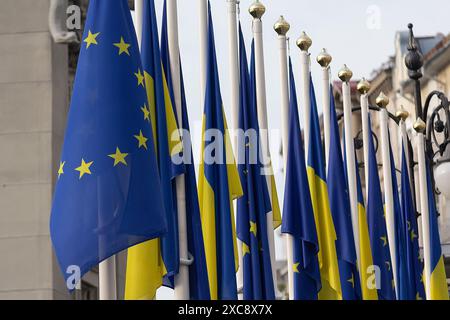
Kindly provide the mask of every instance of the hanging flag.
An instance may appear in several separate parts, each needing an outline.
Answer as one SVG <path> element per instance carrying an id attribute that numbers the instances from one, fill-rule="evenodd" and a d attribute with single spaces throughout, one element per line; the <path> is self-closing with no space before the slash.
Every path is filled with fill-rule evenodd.
<path id="1" fill-rule="evenodd" d="M 416 212 L 413 202 L 410 179 L 408 169 L 408 163 L 406 157 L 405 147 L 402 142 L 401 194 L 401 224 L 400 228 L 403 230 L 406 239 L 405 244 L 406 268 L 405 282 L 407 286 L 408 293 L 407 300 L 421 300 L 425 298 L 424 284 L 422 280 L 423 269 L 423 265 L 420 259 L 420 255 L 418 239 L 418 230 Z"/>
<path id="2" fill-rule="evenodd" d="M 184 172 L 184 166 L 174 164 L 173 157 L 181 158 L 182 146 L 166 78 L 162 65 L 154 0 L 145 0 L 143 8 L 143 19 L 141 53 L 143 69 L 137 71 L 136 76 L 141 86 L 146 88 L 148 103 L 140 107 L 141 116 L 153 129 L 153 135 L 158 162 L 159 174 L 166 218 L 168 226 L 168 232 L 161 239 L 144 243 L 130 249 L 128 255 L 125 295 L 126 299 L 145 299 L 154 297 L 155 291 L 161 284 L 161 280 L 164 276 L 164 284 L 173 288 L 173 276 L 179 272 L 178 228 L 176 200 L 175 177 Z"/>
<path id="3" fill-rule="evenodd" d="M 310 75 L 310 92 L 311 102 L 310 125 L 310 133 L 309 150 L 307 164 L 307 170 L 310 189 L 319 243 L 319 259 L 322 288 L 319 294 L 319 299 L 342 300 L 342 294 L 336 250 L 336 242 L 337 238 L 335 228 L 330 210 L 329 197 L 327 187 L 319 121 L 314 89 L 312 79 Z"/>
<path id="4" fill-rule="evenodd" d="M 391 142 L 389 133 L 389 147 L 393 193 L 394 209 L 394 219 L 396 243 L 396 258 L 395 256 L 397 267 L 397 298 L 400 300 L 408 300 L 415 299 L 415 296 L 411 296 L 408 289 L 409 285 L 407 270 L 406 244 L 407 240 L 407 235 L 402 227 L 402 217 L 400 201 L 398 187 L 395 163 L 393 155 Z"/>
<path id="5" fill-rule="evenodd" d="M 242 196 L 243 192 L 233 155 L 231 144 L 222 103 L 214 39 L 214 33 L 210 5 L 208 1 L 208 38 L 207 61 L 207 75 L 206 88 L 202 135 L 201 160 L 199 171 L 199 202 L 205 248 L 211 299 L 237 299 L 236 274 L 238 263 L 235 222 L 232 201 Z"/>
<path id="6" fill-rule="evenodd" d="M 208 277 L 206 265 L 205 253 L 198 198 L 195 169 L 193 159 L 192 149 L 184 148 L 185 171 L 185 187 L 187 234 L 188 248 L 188 252 L 192 254 L 193 262 L 189 267 L 189 278 L 190 300 L 209 300 L 210 296 L 208 282 Z M 164 72 L 166 76 L 174 113 L 176 117 L 176 108 L 173 90 L 169 50 L 167 20 L 167 8 L 166 1 L 164 1 L 162 25 L 161 38 L 161 55 Z M 182 128 L 186 134 L 190 135 L 190 129 L 182 70 L 180 70 L 181 74 L 181 98 Z"/>
<path id="7" fill-rule="evenodd" d="M 287 153 L 287 162 L 283 213 L 282 228 L 282 233 L 286 233 L 291 235 L 293 239 L 293 265 L 287 267 L 293 269 L 294 293 L 294 299 L 299 300 L 317 300 L 319 292 L 321 288 L 321 281 L 318 256 L 319 250 L 319 243 L 315 223 L 314 214 L 308 182 L 302 138 L 299 122 L 298 106 L 295 83 L 291 59 L 289 59 L 290 97 L 289 124 L 289 141 Z"/>
<path id="8" fill-rule="evenodd" d="M 368 151 L 369 155 L 368 199 L 367 202 L 367 214 L 369 231 L 374 265 L 376 268 L 378 296 L 380 300 L 395 300 L 394 284 L 392 270 L 391 259 L 389 249 L 385 217 L 385 213 L 383 205 L 383 199 L 381 190 L 375 149 L 373 139 L 369 139 Z M 372 136 L 371 121 L 369 116 L 368 124 L 370 136 Z"/>
<path id="9" fill-rule="evenodd" d="M 142 70 L 137 42 L 127 1 L 123 0 L 110 2 L 91 0 L 89 7 L 77 70 L 65 138 L 55 191 L 50 224 L 51 237 L 60 266 L 66 278 L 73 273 L 67 273 L 69 267 L 80 267 L 81 276 L 102 261 L 122 250 L 141 242 L 161 236 L 167 230 L 157 167 L 151 124 L 143 119 L 140 107 L 148 103 L 143 82 L 134 75 Z"/>
<path id="10" fill-rule="evenodd" d="M 249 78 L 247 57 L 241 25 L 239 23 L 240 80 L 239 130 L 243 132 L 244 136 L 238 140 L 238 169 L 243 189 L 243 196 L 237 200 L 237 236 L 242 241 L 243 295 L 244 300 L 275 300 L 275 292 L 271 266 L 269 242 L 267 231 L 267 213 L 272 212 L 266 178 L 263 174 L 263 166 L 259 160 L 260 148 L 260 140 L 257 116 L 254 51 L 252 46 L 251 72 Z"/>
<path id="11" fill-rule="evenodd" d="M 345 300 L 359 300 L 362 298 L 361 294 L 360 279 L 358 269 L 355 245 L 352 226 L 349 192 L 345 174 L 345 168 L 342 155 L 338 124 L 337 120 L 334 97 L 330 86 L 330 95 L 331 99 L 330 108 L 330 144 L 328 168 L 327 184 L 329 195 L 330 207 L 337 235 L 336 247 L 342 290 L 342 298 Z"/>
<path id="12" fill-rule="evenodd" d="M 444 260 L 441 249 L 441 245 L 439 233 L 437 210 L 434 198 L 434 192 L 431 181 L 431 175 L 429 165 L 426 163 L 427 173 L 428 208 L 429 222 L 430 246 L 430 269 L 428 272 L 431 274 L 426 274 L 424 278 L 427 284 L 429 280 L 430 294 L 429 300 L 448 300 L 449 298 L 446 274 L 445 271 Z M 421 214 L 427 214 L 426 212 Z"/>

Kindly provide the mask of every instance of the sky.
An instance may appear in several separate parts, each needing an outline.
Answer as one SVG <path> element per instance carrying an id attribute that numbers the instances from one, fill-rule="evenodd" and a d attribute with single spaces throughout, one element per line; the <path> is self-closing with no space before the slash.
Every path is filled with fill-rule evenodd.
<path id="1" fill-rule="evenodd" d="M 282 14 L 291 25 L 289 34 L 292 59 L 297 83 L 301 80 L 299 66 L 300 52 L 294 43 L 303 30 L 311 37 L 313 43 L 310 49 L 312 73 L 315 84 L 319 110 L 321 109 L 321 69 L 315 60 L 323 47 L 334 57 L 331 66 L 332 80 L 336 80 L 338 71 L 345 63 L 353 71 L 355 80 L 364 77 L 370 79 L 372 71 L 380 67 L 394 52 L 394 43 L 395 33 L 400 30 L 406 30 L 409 22 L 414 24 L 415 34 L 419 36 L 434 35 L 439 32 L 446 34 L 450 32 L 448 13 L 450 8 L 449 0 L 323 0 L 319 1 L 303 0 L 265 0 L 261 1 L 266 7 L 266 14 L 262 17 L 266 75 L 268 124 L 270 129 L 280 129 L 280 105 L 279 54 L 277 36 L 273 29 L 273 25 Z M 203 110 L 203 101 L 201 101 L 200 80 L 198 0 L 180 0 L 178 4 L 180 49 L 183 65 L 188 108 L 193 138 L 194 158 L 199 154 L 199 139 L 201 118 Z M 212 11 L 223 102 L 228 122 L 231 122 L 229 72 L 228 67 L 227 0 L 211 0 Z M 283 181 L 280 166 L 281 160 L 278 154 L 282 138 L 272 137 L 270 147 L 275 170 L 280 201 L 282 202 Z M 247 11 L 253 0 L 240 0 L 240 16 L 248 52 L 252 36 L 252 18 Z M 158 291 L 158 299 L 172 299 L 172 291 L 164 288 Z M 277 239 L 277 258 L 285 257 L 280 239 Z M 155 0 L 157 12 L 160 20 L 163 0 Z M 303 107 L 300 100 L 300 114 Z"/>

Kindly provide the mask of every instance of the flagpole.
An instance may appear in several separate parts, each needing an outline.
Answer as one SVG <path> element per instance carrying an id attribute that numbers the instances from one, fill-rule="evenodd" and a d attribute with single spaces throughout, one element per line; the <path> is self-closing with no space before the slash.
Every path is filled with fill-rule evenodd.
<path id="1" fill-rule="evenodd" d="M 284 178 L 286 177 L 288 149 L 289 125 L 289 96 L 288 73 L 288 65 L 287 58 L 288 54 L 287 49 L 287 39 L 286 35 L 290 28 L 289 24 L 282 15 L 280 19 L 275 23 L 274 28 L 278 35 L 280 64 L 280 75 L 281 97 L 281 119 L 282 141 L 284 172 Z M 286 246 L 286 253 L 288 269 L 288 292 L 290 301 L 294 299 L 294 293 L 293 270 L 290 266 L 293 266 L 294 262 L 293 252 L 294 240 L 293 235 L 285 233 L 284 235 Z"/>
<path id="2" fill-rule="evenodd" d="M 189 259 L 187 239 L 186 203 L 185 180 L 185 175 L 183 174 L 176 178 L 177 215 L 178 219 L 179 251 L 180 264 L 179 269 L 179 273 L 175 275 L 174 296 L 176 300 L 189 300 L 190 296 L 189 292 L 189 267 L 187 263 Z M 167 0 L 167 19 L 170 65 L 172 77 L 172 83 L 178 123 L 178 128 L 183 128 L 181 86 L 180 56 L 178 34 L 178 23 L 177 0 Z M 182 138 L 182 142 L 184 145 L 184 139 Z M 182 130 L 180 130 L 182 136 Z M 183 151 L 185 149 L 183 145 Z"/>
<path id="3" fill-rule="evenodd" d="M 392 268 L 395 287 L 395 291 L 398 297 L 397 282 L 397 275 L 396 250 L 396 240 L 394 208 L 394 201 L 392 179 L 392 166 L 396 166 L 391 162 L 389 144 L 388 121 L 388 115 L 386 107 L 389 103 L 389 99 L 381 92 L 375 101 L 380 109 L 379 115 L 381 138 L 381 147 L 383 163 L 383 176 L 385 199 L 385 204 L 386 224 L 388 236 Z"/>
<path id="4" fill-rule="evenodd" d="M 370 89 L 370 83 L 364 78 L 358 83 L 357 88 L 361 95 L 360 99 L 361 113 L 362 122 L 363 142 L 364 171 L 365 182 L 366 188 L 365 186 L 366 199 L 367 201 L 368 193 L 368 188 L 369 166 L 368 167 L 369 159 L 369 140 L 370 136 L 368 124 L 369 118 L 369 112 L 368 93 Z"/>
<path id="5" fill-rule="evenodd" d="M 424 261 L 424 268 L 423 275 L 425 291 L 427 300 L 430 300 L 431 294 L 430 277 L 431 273 L 430 264 L 430 241 L 431 243 L 430 234 L 430 221 L 429 214 L 428 191 L 427 182 L 426 161 L 424 139 L 424 135 L 426 131 L 426 125 L 423 120 L 419 117 L 414 124 L 414 128 L 417 134 L 416 136 L 416 140 L 418 155 L 419 179 L 421 215 L 422 235 L 422 241 Z"/>
<path id="6" fill-rule="evenodd" d="M 265 6 L 257 0 L 249 7 L 249 12 L 253 17 L 253 32 L 255 47 L 256 81 L 258 120 L 261 139 L 260 138 L 262 153 L 264 158 L 263 162 L 265 169 L 266 179 L 271 203 L 273 203 L 272 194 L 271 172 L 268 171 L 271 170 L 267 117 L 266 90 L 263 44 L 262 23 L 261 19 L 265 12 Z M 271 266 L 275 292 L 277 292 L 275 256 L 275 248 L 273 224 L 273 212 L 271 212 L 266 214 L 267 226 L 267 231 L 269 243 Z"/>
<path id="7" fill-rule="evenodd" d="M 303 130 L 304 134 L 305 156 L 305 160 L 308 160 L 309 151 L 310 129 L 311 98 L 310 95 L 310 55 L 308 51 L 312 44 L 312 41 L 307 34 L 303 31 L 301 35 L 297 41 L 297 45 L 301 51 L 300 57 L 301 69 L 301 82 L 303 102 L 304 116 L 304 126 Z"/>
<path id="8" fill-rule="evenodd" d="M 134 0 L 135 8 L 135 29 L 139 48 L 141 48 L 142 36 L 143 16 L 143 12 L 144 0 Z"/>
<path id="9" fill-rule="evenodd" d="M 199 26 L 200 48 L 200 52 L 199 56 L 200 60 L 200 86 L 201 94 L 200 99 L 200 103 L 203 113 L 203 107 L 205 102 L 206 86 L 206 70 L 207 66 L 208 34 L 207 36 L 208 30 L 208 0 L 198 0 L 199 12 Z"/>
<path id="10" fill-rule="evenodd" d="M 361 270 L 360 247 L 360 242 L 358 205 L 357 184 L 355 156 L 354 142 L 353 138 L 352 117 L 351 89 L 349 82 L 353 75 L 352 71 L 345 65 L 340 71 L 338 75 L 342 82 L 343 105 L 344 111 L 345 151 L 348 180 L 348 184 L 351 210 L 352 226 L 354 238 L 356 254 L 360 272 L 366 272 L 366 270 Z"/>
<path id="11" fill-rule="evenodd" d="M 325 47 L 318 56 L 317 61 L 322 68 L 323 92 L 323 101 L 324 131 L 325 153 L 325 157 L 326 169 L 328 170 L 329 161 L 330 143 L 330 103 L 331 99 L 330 94 L 330 69 L 329 64 L 331 63 L 332 59 L 331 55 L 328 54 Z"/>
<path id="12" fill-rule="evenodd" d="M 400 119 L 399 126 L 400 130 L 400 134 L 402 138 L 402 143 L 400 147 L 400 155 L 404 147 L 406 159 L 409 159 L 408 138 L 406 127 L 406 120 L 409 116 L 409 112 L 405 110 L 402 109 L 396 112 L 396 117 Z M 411 173 L 410 168 L 411 167 L 407 166 L 410 181 L 411 189 L 411 190 L 415 190 L 411 184 Z"/>

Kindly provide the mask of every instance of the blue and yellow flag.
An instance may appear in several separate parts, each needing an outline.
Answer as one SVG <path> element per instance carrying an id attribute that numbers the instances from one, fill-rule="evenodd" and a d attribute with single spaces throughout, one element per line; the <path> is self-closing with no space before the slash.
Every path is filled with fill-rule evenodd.
<path id="1" fill-rule="evenodd" d="M 122 250 L 144 241 L 161 236 L 167 231 L 161 192 L 151 126 L 142 116 L 141 107 L 147 104 L 147 97 L 143 83 L 134 75 L 142 70 L 137 41 L 127 1 L 121 0 L 110 2 L 91 0 L 89 7 L 78 64 L 68 122 L 55 192 L 50 223 L 51 236 L 60 266 L 66 277 L 70 275 L 65 272 L 69 266 L 79 266 L 82 276 L 95 265 Z"/>
<path id="2" fill-rule="evenodd" d="M 342 296 L 343 300 L 358 300 L 362 299 L 356 252 L 352 225 L 349 193 L 345 173 L 346 167 L 344 164 L 341 147 L 338 122 L 337 121 L 334 98 L 331 87 L 330 88 L 330 94 L 331 98 L 330 109 L 330 144 L 327 181 L 327 185 L 329 193 L 330 206 L 337 235 L 336 248 L 341 282 Z"/>
<path id="3" fill-rule="evenodd" d="M 313 83 L 310 76 L 310 98 L 311 102 L 310 125 L 310 133 L 309 150 L 307 164 L 308 177 L 319 243 L 319 259 L 322 288 L 319 294 L 319 299 L 323 300 L 327 299 L 336 300 L 342 300 L 342 295 L 341 284 L 336 249 L 336 243 L 337 237 L 330 209 L 329 198 L 327 187 L 320 129 L 318 114 Z"/>
<path id="4" fill-rule="evenodd" d="M 241 25 L 239 25 L 240 78 L 240 95 L 239 128 L 244 134 L 245 139 L 238 139 L 238 169 L 243 189 L 243 196 L 237 200 L 237 236 L 242 241 L 243 295 L 244 300 L 275 300 L 275 291 L 271 266 L 269 242 L 267 231 L 267 214 L 272 210 L 265 176 L 263 172 L 263 166 L 259 159 L 260 145 L 259 128 L 257 116 L 254 49 L 252 52 L 251 70 L 249 79 L 247 56 Z"/>
<path id="5" fill-rule="evenodd" d="M 427 166 L 427 180 L 428 202 L 429 225 L 430 243 L 430 267 L 429 274 L 424 275 L 425 283 L 429 285 L 430 289 L 428 300 L 448 300 L 449 298 L 447 282 L 444 263 L 444 259 L 442 254 L 438 223 L 438 218 L 431 180 L 431 175 L 428 163 Z"/>
<path id="6" fill-rule="evenodd" d="M 368 199 L 367 202 L 367 214 L 369 231 L 374 265 L 378 268 L 377 277 L 377 282 L 378 296 L 380 300 L 395 300 L 394 284 L 389 246 L 386 227 L 385 214 L 378 170 L 378 167 L 373 139 L 369 139 L 368 151 L 369 155 Z M 372 136 L 371 121 L 369 116 L 368 124 L 370 136 Z"/>
<path id="7" fill-rule="evenodd" d="M 214 38 L 214 33 L 210 5 L 208 1 L 208 38 L 207 61 L 207 75 L 205 101 L 203 120 L 201 155 L 201 161 L 199 171 L 199 202 L 205 248 L 211 299 L 237 299 L 236 273 L 238 266 L 238 262 L 235 223 L 232 200 L 240 197 L 243 193 L 232 151 L 231 144 L 222 103 Z"/>
<path id="8" fill-rule="evenodd" d="M 210 296 L 208 282 L 208 276 L 206 264 L 204 244 L 201 224 L 195 171 L 192 150 L 185 147 L 184 152 L 185 174 L 184 178 L 185 182 L 187 234 L 188 250 L 193 256 L 193 262 L 189 267 L 189 278 L 190 300 L 209 300 Z M 173 91 L 168 38 L 166 0 L 164 2 L 161 37 L 161 55 L 164 71 L 166 75 L 168 85 L 174 112 L 176 116 L 176 108 Z M 186 134 L 190 135 L 190 130 L 183 76 L 181 71 L 181 98 L 182 128 Z M 184 135 L 183 139 L 188 139 Z"/>
<path id="9" fill-rule="evenodd" d="M 392 149 L 391 141 L 389 136 L 389 147 L 393 193 L 394 207 L 394 215 L 395 235 L 396 239 L 395 243 L 396 247 L 396 251 L 397 279 L 397 298 L 400 300 L 408 300 L 415 299 L 415 296 L 411 296 L 408 289 L 409 286 L 407 270 L 406 243 L 407 239 L 407 235 L 402 227 L 402 217 L 396 170 Z"/>
<path id="10" fill-rule="evenodd" d="M 406 239 L 405 243 L 406 271 L 405 280 L 407 287 L 407 295 L 406 299 L 411 300 L 420 300 L 425 299 L 424 284 L 422 280 L 423 269 L 423 265 L 420 259 L 420 255 L 418 239 L 418 230 L 416 212 L 413 201 L 410 181 L 408 169 L 408 162 L 406 158 L 405 146 L 402 143 L 401 191 L 401 216 L 399 228 L 402 228 Z"/>
<path id="11" fill-rule="evenodd" d="M 153 129 L 153 135 L 158 162 L 159 174 L 166 218 L 168 226 L 168 232 L 159 240 L 144 243 L 129 250 L 128 257 L 125 295 L 127 299 L 139 299 L 154 298 L 154 289 L 161 285 L 160 278 L 164 277 L 164 284 L 173 287 L 173 276 L 179 272 L 178 230 L 175 182 L 174 178 L 184 172 L 184 166 L 174 164 L 171 157 L 181 157 L 182 146 L 166 78 L 162 65 L 154 0 L 145 0 L 143 8 L 143 22 L 141 52 L 143 69 L 136 72 L 136 77 L 142 87 L 146 89 L 148 102 L 140 107 L 141 116 Z"/>
<path id="12" fill-rule="evenodd" d="M 287 267 L 293 269 L 294 275 L 293 279 L 294 283 L 294 299 L 299 300 L 317 300 L 319 292 L 321 288 L 321 283 L 318 254 L 319 252 L 319 244 L 310 192 L 308 182 L 302 136 L 299 121 L 298 107 L 295 83 L 291 59 L 289 61 L 290 95 L 289 126 L 289 141 L 287 153 L 287 160 L 285 189 L 282 225 L 282 233 L 289 233 L 293 238 L 293 260 L 294 265 Z"/>

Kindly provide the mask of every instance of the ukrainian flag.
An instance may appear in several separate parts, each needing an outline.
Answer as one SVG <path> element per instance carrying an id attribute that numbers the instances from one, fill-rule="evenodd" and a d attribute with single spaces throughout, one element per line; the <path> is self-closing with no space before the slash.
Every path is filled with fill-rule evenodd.
<path id="1" fill-rule="evenodd" d="M 428 202 L 429 227 L 430 241 L 430 270 L 427 272 L 431 273 L 424 276 L 426 284 L 430 286 L 430 296 L 426 298 L 429 300 L 448 300 L 449 298 L 447 282 L 443 257 L 441 249 L 441 244 L 440 240 L 437 213 L 431 181 L 431 174 L 427 163 L 427 180 Z"/>
<path id="2" fill-rule="evenodd" d="M 400 228 L 402 228 L 406 238 L 405 244 L 406 270 L 405 281 L 407 285 L 408 294 L 407 299 L 410 300 L 420 300 L 425 299 L 425 295 L 424 284 L 422 280 L 423 269 L 423 265 L 420 259 L 420 255 L 418 239 L 418 230 L 416 212 L 413 201 L 410 181 L 408 169 L 408 162 L 406 158 L 405 146 L 402 143 L 401 194 L 401 211 Z"/>
<path id="3" fill-rule="evenodd" d="M 164 284 L 173 287 L 173 276 L 179 272 L 179 258 L 175 178 L 184 172 L 184 166 L 173 165 L 172 157 L 180 157 L 182 146 L 166 78 L 162 65 L 154 0 L 145 0 L 143 10 L 143 23 L 141 53 L 143 69 L 137 71 L 136 76 L 140 84 L 146 87 L 148 102 L 140 108 L 142 117 L 153 129 L 153 136 L 157 153 L 158 165 L 166 219 L 168 224 L 168 232 L 161 239 L 144 243 L 129 250 L 128 255 L 125 296 L 126 299 L 152 299 L 155 295 L 155 291 L 162 283 L 161 277 L 165 277 Z"/>
<path id="4" fill-rule="evenodd" d="M 214 39 L 214 33 L 210 5 L 208 1 L 208 39 L 207 62 L 207 75 L 205 101 L 203 120 L 201 155 L 201 161 L 199 171 L 199 202 L 205 248 L 211 299 L 237 299 L 236 273 L 238 266 L 238 262 L 235 223 L 232 200 L 240 197 L 243 193 L 237 169 L 235 164 L 222 103 Z"/>
<path id="5" fill-rule="evenodd" d="M 312 79 L 310 76 L 310 94 L 311 102 L 310 125 L 310 133 L 309 150 L 307 164 L 308 177 L 317 230 L 320 251 L 319 252 L 319 259 L 322 288 L 319 294 L 319 299 L 342 300 L 342 295 L 341 284 L 336 249 L 336 243 L 337 237 L 330 209 L 329 198 L 326 180 L 319 121 L 314 89 Z"/>
<path id="6" fill-rule="evenodd" d="M 185 184 L 186 213 L 188 250 L 193 256 L 193 262 L 189 267 L 189 278 L 190 300 L 210 300 L 210 295 L 209 288 L 204 245 L 200 215 L 195 170 L 192 149 L 184 148 L 184 160 L 186 172 L 184 176 Z M 164 71 L 166 76 L 174 112 L 176 116 L 176 109 L 172 84 L 172 76 L 170 66 L 170 61 L 167 22 L 167 13 L 166 0 L 164 2 L 161 37 L 161 55 Z M 183 140 L 189 138 L 190 129 L 182 70 L 181 70 L 181 98 L 182 128 L 187 136 L 183 136 Z"/>
<path id="7" fill-rule="evenodd" d="M 330 88 L 330 94 L 331 98 L 330 109 L 330 144 L 327 183 L 329 194 L 330 207 L 337 235 L 336 247 L 339 267 L 343 299 L 348 300 L 358 300 L 362 299 L 356 252 L 352 225 L 350 203 L 349 195 L 345 173 L 345 167 L 342 154 L 339 131 L 334 100 L 331 87 Z"/>
<path id="8" fill-rule="evenodd" d="M 293 269 L 294 275 L 293 279 L 294 283 L 294 299 L 299 300 L 317 300 L 319 292 L 321 288 L 321 281 L 318 254 L 319 252 L 319 244 L 308 182 L 308 178 L 305 163 L 304 149 L 302 143 L 302 135 L 299 123 L 299 117 L 296 90 L 291 58 L 289 64 L 290 92 L 289 129 L 289 141 L 287 153 L 287 162 L 283 213 L 282 228 L 282 233 L 286 233 L 292 235 L 293 239 L 293 265 L 287 267 Z"/>
<path id="9" fill-rule="evenodd" d="M 153 141 L 151 124 L 142 117 L 140 106 L 147 104 L 146 91 L 134 74 L 142 69 L 136 37 L 127 1 L 123 0 L 112 1 L 90 0 L 89 7 L 77 69 L 64 143 L 55 191 L 50 222 L 50 232 L 58 261 L 66 279 L 70 276 L 66 271 L 69 266 L 79 266 L 81 276 L 105 259 L 131 246 L 163 235 L 166 229 L 165 215 Z"/>
<path id="10" fill-rule="evenodd" d="M 267 231 L 267 214 L 272 210 L 265 176 L 263 174 L 263 166 L 259 160 L 260 142 L 256 100 L 255 70 L 254 49 L 252 53 L 251 73 L 249 78 L 247 57 L 241 25 L 239 25 L 240 73 L 240 94 L 239 129 L 246 135 L 238 141 L 238 169 L 244 194 L 237 202 L 237 236 L 242 241 L 243 295 L 244 300 L 275 300 L 275 291 L 271 266 L 269 242 Z"/>
<path id="11" fill-rule="evenodd" d="M 393 278 L 391 261 L 385 218 L 385 213 L 383 205 L 383 198 L 380 185 L 380 181 L 376 156 L 373 139 L 369 139 L 368 151 L 369 155 L 368 199 L 367 202 L 367 214 L 369 231 L 374 265 L 379 269 L 377 282 L 378 296 L 380 300 L 395 300 L 394 283 Z M 370 117 L 368 123 L 370 136 L 373 136 Z"/>

